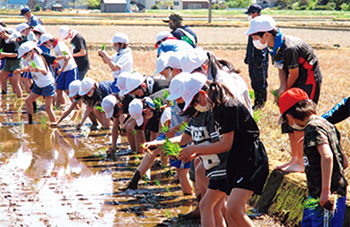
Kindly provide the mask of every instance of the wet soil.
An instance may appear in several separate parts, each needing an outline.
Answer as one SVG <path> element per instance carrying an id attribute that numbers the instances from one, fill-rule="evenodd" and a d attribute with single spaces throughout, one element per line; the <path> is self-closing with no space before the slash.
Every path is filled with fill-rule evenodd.
<path id="1" fill-rule="evenodd" d="M 34 119 L 34 124 L 28 126 L 26 118 L 26 111 L 23 105 L 23 99 L 17 99 L 12 95 L 1 95 L 0 101 L 0 226 L 199 226 L 199 222 L 177 219 L 179 213 L 184 214 L 194 209 L 196 203 L 193 196 L 183 196 L 179 185 L 173 179 L 174 170 L 167 167 L 163 168 L 159 164 L 155 164 L 150 172 L 140 182 L 138 190 L 131 190 L 123 191 L 119 190 L 131 177 L 143 155 L 128 154 L 107 159 L 105 152 L 110 144 L 110 130 L 90 130 L 90 124 L 85 124 L 81 130 L 76 130 L 75 125 L 81 117 L 81 112 L 72 113 L 59 128 L 50 128 L 47 124 L 46 114 L 43 110 L 42 100 L 38 100 L 39 110 Z M 254 214 L 254 223 L 258 226 L 282 226 L 276 221 L 266 215 L 258 216 Z M 54 111 L 59 115 L 64 111 L 62 109 Z M 126 144 L 119 144 L 119 146 L 126 148 Z"/>

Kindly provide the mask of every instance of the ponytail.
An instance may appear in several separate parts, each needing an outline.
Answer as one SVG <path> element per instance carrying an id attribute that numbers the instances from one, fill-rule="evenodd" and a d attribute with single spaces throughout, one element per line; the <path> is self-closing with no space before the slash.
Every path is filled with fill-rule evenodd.
<path id="1" fill-rule="evenodd" d="M 215 106 L 219 106 L 226 103 L 229 97 L 234 98 L 234 96 L 225 85 L 219 82 L 214 82 L 210 84 L 209 87 L 208 95 L 211 100 L 215 105 Z"/>

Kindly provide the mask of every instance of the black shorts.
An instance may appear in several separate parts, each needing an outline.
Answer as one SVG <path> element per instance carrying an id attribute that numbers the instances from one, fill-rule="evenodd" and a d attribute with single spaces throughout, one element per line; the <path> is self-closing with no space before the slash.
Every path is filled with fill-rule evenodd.
<path id="1" fill-rule="evenodd" d="M 209 182 L 208 189 L 217 190 L 221 191 L 225 193 L 226 193 L 227 189 L 227 179 L 223 179 L 219 180 L 209 180 Z"/>
<path id="2" fill-rule="evenodd" d="M 228 196 L 233 188 L 239 188 L 246 189 L 252 191 L 256 194 L 261 195 L 264 185 L 269 173 L 269 169 L 268 160 L 265 149 L 262 142 L 259 140 L 255 140 L 253 151 L 250 158 L 242 162 L 236 161 L 240 159 L 238 156 L 235 163 L 228 163 L 227 176 L 227 190 L 226 192 Z"/>

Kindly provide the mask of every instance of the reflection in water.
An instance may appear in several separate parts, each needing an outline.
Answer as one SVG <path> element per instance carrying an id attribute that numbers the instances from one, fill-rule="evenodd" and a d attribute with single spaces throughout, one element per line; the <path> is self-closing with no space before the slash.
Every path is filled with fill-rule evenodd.
<path id="1" fill-rule="evenodd" d="M 171 183 L 171 178 L 165 175 L 168 169 L 152 169 L 151 178 L 140 183 L 141 190 L 122 192 L 118 190 L 131 177 L 142 157 L 132 155 L 119 157 L 115 160 L 105 160 L 105 149 L 110 138 L 110 132 L 101 130 L 97 131 L 90 131 L 88 126 L 85 130 L 80 131 L 68 124 L 64 128 L 53 129 L 37 120 L 37 124 L 29 125 L 24 123 L 25 109 L 21 109 L 20 102 L 14 103 L 11 98 L 5 98 L 1 96 L 0 102 L 0 226 L 85 226 L 89 225 L 98 226 L 154 226 L 161 222 L 169 217 L 176 217 L 178 213 L 186 213 L 192 209 L 192 197 L 183 198 L 179 185 Z M 43 114 L 39 111 L 37 119 Z"/>

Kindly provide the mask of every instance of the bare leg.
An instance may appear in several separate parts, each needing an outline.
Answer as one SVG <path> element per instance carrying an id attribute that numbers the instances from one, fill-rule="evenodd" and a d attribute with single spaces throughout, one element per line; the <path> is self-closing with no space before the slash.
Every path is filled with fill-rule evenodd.
<path id="1" fill-rule="evenodd" d="M 2 94 L 6 94 L 7 92 L 7 83 L 8 75 L 5 76 L 5 74 L 2 78 L 0 75 L 1 82 L 2 92 Z"/>
<path id="2" fill-rule="evenodd" d="M 225 193 L 218 190 L 216 190 L 208 189 L 201 201 L 200 204 L 201 222 L 201 226 L 204 227 L 221 226 L 221 227 L 225 226 L 225 220 L 224 220 L 222 215 L 221 214 L 221 207 L 216 206 L 218 205 L 222 205 L 223 204 L 219 202 L 225 197 Z"/>
<path id="3" fill-rule="evenodd" d="M 293 153 L 292 151 L 292 164 L 287 167 L 282 169 L 283 171 L 290 172 L 304 172 L 303 157 L 303 141 L 304 131 L 294 131 L 294 143 L 295 148 Z"/>
<path id="4" fill-rule="evenodd" d="M 54 97 L 52 96 L 53 97 L 46 96 L 45 99 L 45 109 L 48 115 L 51 122 L 56 122 L 56 118 L 54 113 L 53 110 L 53 105 Z"/>
<path id="5" fill-rule="evenodd" d="M 192 186 L 189 177 L 189 167 L 188 169 L 180 168 L 176 168 L 176 172 L 179 177 L 181 187 L 184 194 L 185 195 L 191 195 L 192 193 Z"/>
<path id="6" fill-rule="evenodd" d="M 56 95 L 57 93 L 56 102 L 56 107 L 60 107 L 61 104 L 65 104 L 65 101 L 63 95 L 63 90 L 56 89 Z"/>
<path id="7" fill-rule="evenodd" d="M 253 194 L 253 191 L 248 190 L 239 188 L 233 188 L 228 199 L 227 206 L 227 214 L 226 212 L 228 226 L 233 227 L 250 227 L 254 226 L 253 223 L 249 217 L 247 216 L 246 211 L 247 203 L 249 199 Z"/>
<path id="8" fill-rule="evenodd" d="M 15 74 L 14 72 L 12 77 L 10 77 L 10 82 L 12 86 L 14 92 L 16 93 L 17 97 L 17 98 L 21 98 L 22 96 L 22 89 L 20 85 L 20 74 L 16 73 Z"/>
<path id="9" fill-rule="evenodd" d="M 29 123 L 33 123 L 30 121 L 32 120 L 32 116 L 34 113 L 33 106 L 33 102 L 40 96 L 34 93 L 32 91 L 26 99 L 25 98 L 26 107 L 28 115 L 28 119 Z"/>

